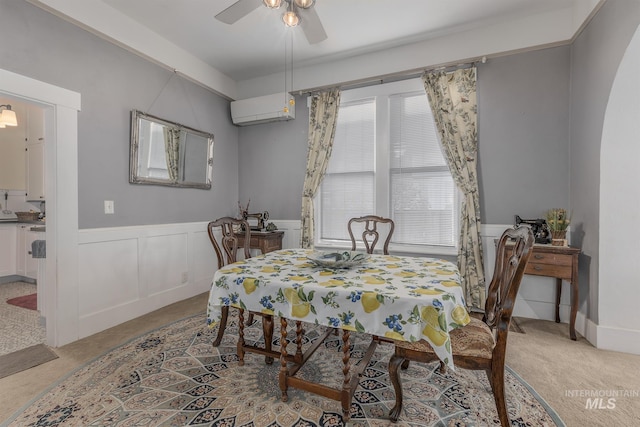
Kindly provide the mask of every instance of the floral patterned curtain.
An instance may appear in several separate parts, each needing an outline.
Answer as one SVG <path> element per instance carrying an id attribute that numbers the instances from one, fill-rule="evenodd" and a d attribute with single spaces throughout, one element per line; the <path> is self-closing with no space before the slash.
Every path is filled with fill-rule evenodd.
<path id="1" fill-rule="evenodd" d="M 307 166 L 303 189 L 302 205 L 301 248 L 312 248 L 314 237 L 314 217 L 313 200 L 327 168 L 332 149 L 335 132 L 340 100 L 340 92 L 338 88 L 315 94 L 312 99 L 310 110 L 308 144 Z"/>
<path id="2" fill-rule="evenodd" d="M 477 113 L 476 90 L 476 67 L 460 69 L 450 73 L 443 72 L 425 73 L 422 77 L 434 117 L 444 154 L 455 182 L 464 195 L 460 215 L 461 227 L 459 240 L 458 265 L 462 278 L 467 306 L 483 309 L 486 297 L 482 247 L 480 236 L 480 211 L 477 172 Z"/>
<path id="3" fill-rule="evenodd" d="M 163 130 L 165 145 L 165 154 L 169 179 L 173 182 L 177 182 L 179 178 L 180 146 L 180 130 L 165 126 L 164 125 Z"/>

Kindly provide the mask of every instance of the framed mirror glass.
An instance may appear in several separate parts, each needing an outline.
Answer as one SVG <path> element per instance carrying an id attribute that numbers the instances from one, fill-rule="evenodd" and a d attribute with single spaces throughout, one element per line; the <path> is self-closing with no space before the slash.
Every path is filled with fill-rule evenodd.
<path id="1" fill-rule="evenodd" d="M 211 189 L 213 159 L 213 135 L 205 132 L 200 131 L 135 110 L 132 110 L 131 117 L 130 168 L 130 183 L 207 189 Z"/>

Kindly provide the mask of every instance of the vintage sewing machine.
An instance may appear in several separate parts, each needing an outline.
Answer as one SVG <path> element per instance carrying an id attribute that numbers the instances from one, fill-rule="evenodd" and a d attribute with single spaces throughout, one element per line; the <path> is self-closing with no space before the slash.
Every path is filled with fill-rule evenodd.
<path id="1" fill-rule="evenodd" d="M 265 221 L 269 219 L 269 214 L 266 210 L 262 213 L 256 213 L 250 214 L 244 210 L 242 215 L 244 220 L 248 221 L 250 228 L 250 230 L 255 231 L 264 231 L 266 227 L 265 226 Z"/>
<path id="2" fill-rule="evenodd" d="M 551 234 L 545 219 L 523 219 L 516 215 L 515 216 L 515 224 L 516 226 L 522 223 L 530 226 L 534 235 L 535 243 L 546 244 L 551 243 Z"/>

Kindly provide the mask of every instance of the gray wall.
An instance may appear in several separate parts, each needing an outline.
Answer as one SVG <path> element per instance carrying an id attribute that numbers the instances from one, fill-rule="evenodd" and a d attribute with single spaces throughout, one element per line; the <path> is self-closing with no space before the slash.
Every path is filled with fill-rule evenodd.
<path id="1" fill-rule="evenodd" d="M 478 128 L 479 148 L 478 167 L 481 202 L 482 222 L 488 224 L 513 224 L 515 213 L 524 218 L 543 218 L 548 208 L 559 207 L 569 208 L 569 57 L 570 47 L 559 47 L 493 59 L 478 66 Z"/>
<path id="2" fill-rule="evenodd" d="M 230 122 L 228 101 L 207 90 L 102 39 L 24 1 L 0 0 L 0 38 L 6 42 L 0 44 L 0 68 L 81 93 L 82 108 L 78 116 L 79 227 L 86 228 L 203 221 L 227 214 L 235 214 L 238 191 L 237 152 L 238 131 Z M 187 189 L 129 184 L 130 113 L 131 109 L 138 109 L 159 117 L 211 133 L 215 136 L 213 186 L 211 190 Z M 103 200 L 115 200 L 115 215 L 104 215 Z"/>
<path id="3" fill-rule="evenodd" d="M 515 213 L 524 218 L 538 218 L 550 207 L 569 207 L 569 104 L 569 47 L 560 47 L 494 59 L 478 66 L 479 142 L 479 165 L 482 219 L 484 223 L 512 224 Z M 296 120 L 282 123 L 250 126 L 240 130 L 239 143 L 242 168 L 240 176 L 240 193 L 243 204 L 251 197 L 251 208 L 257 211 L 268 210 L 273 218 L 295 220 L 300 218 L 302 183 L 304 179 L 307 141 L 308 111 L 305 98 L 297 97 Z"/>
<path id="4" fill-rule="evenodd" d="M 240 184 L 240 201 L 244 206 L 250 200 L 250 213 L 269 211 L 270 218 L 282 220 L 301 220 L 301 199 L 306 166 L 309 112 L 306 97 L 296 96 L 296 116 L 295 120 L 242 127 L 239 132 Z"/>
<path id="5" fill-rule="evenodd" d="M 574 231 L 571 237 L 573 242 L 583 250 L 580 260 L 580 296 L 581 312 L 587 306 L 586 313 L 594 322 L 598 323 L 598 278 L 600 214 L 600 156 L 602 132 L 605 112 L 614 78 L 623 55 L 636 29 L 640 23 L 640 0 L 608 0 L 572 46 L 571 57 L 572 64 L 570 105 L 571 109 L 571 160 L 570 181 Z M 629 143 L 637 143 L 637 139 Z"/>

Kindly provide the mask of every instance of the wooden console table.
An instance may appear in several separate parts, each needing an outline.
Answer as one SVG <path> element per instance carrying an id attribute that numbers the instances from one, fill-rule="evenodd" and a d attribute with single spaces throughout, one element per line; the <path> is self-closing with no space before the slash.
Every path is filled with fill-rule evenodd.
<path id="1" fill-rule="evenodd" d="M 527 265 L 525 270 L 525 274 L 556 278 L 556 323 L 560 323 L 559 307 L 560 303 L 562 286 L 562 280 L 567 280 L 571 285 L 571 306 L 569 326 L 570 338 L 576 341 L 575 322 L 579 301 L 578 278 L 578 257 L 581 251 L 579 248 L 564 246 L 555 246 L 548 244 L 535 244 Z M 504 252 L 507 257 L 509 252 Z"/>
<path id="2" fill-rule="evenodd" d="M 282 243 L 284 231 L 267 231 L 263 232 L 257 231 L 252 231 L 250 239 L 250 248 L 255 249 L 260 249 L 263 254 L 273 251 L 282 249 Z M 244 239 L 244 233 L 236 233 L 239 238 L 238 243 L 239 247 L 243 247 Z"/>

